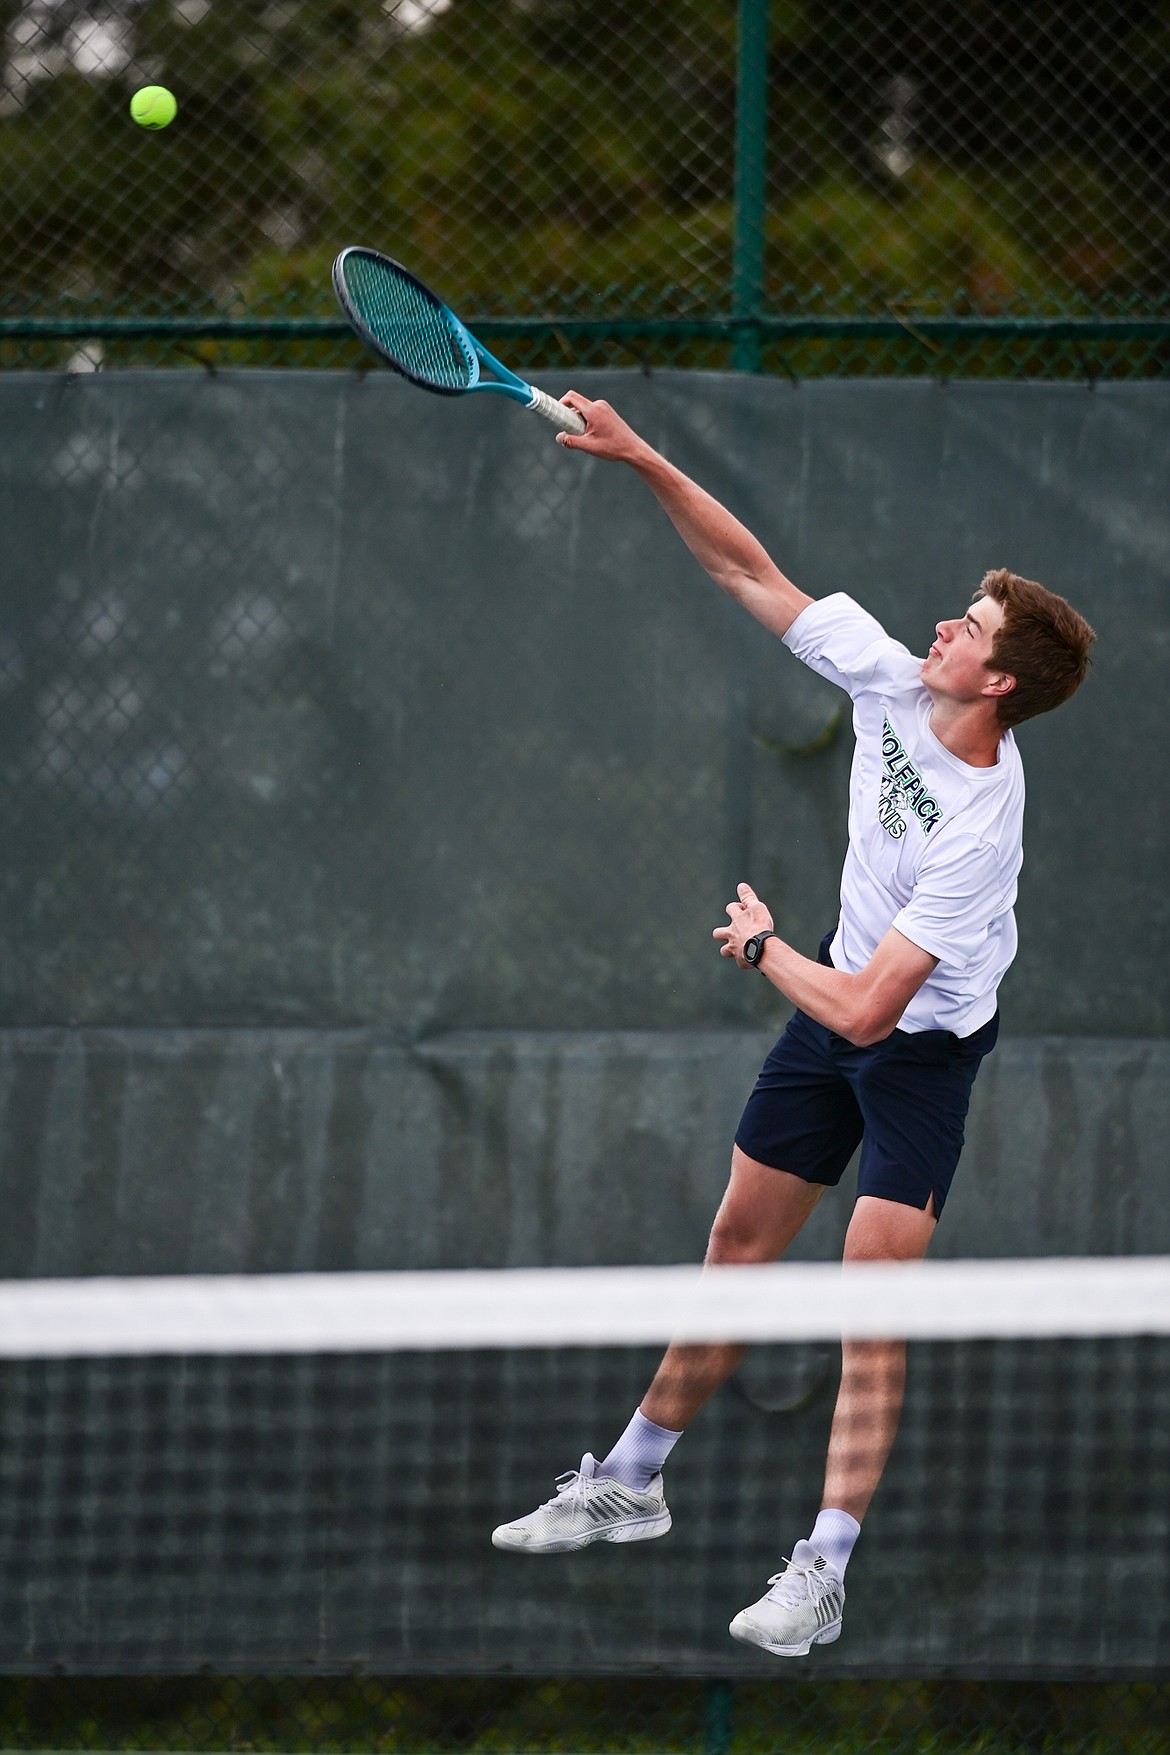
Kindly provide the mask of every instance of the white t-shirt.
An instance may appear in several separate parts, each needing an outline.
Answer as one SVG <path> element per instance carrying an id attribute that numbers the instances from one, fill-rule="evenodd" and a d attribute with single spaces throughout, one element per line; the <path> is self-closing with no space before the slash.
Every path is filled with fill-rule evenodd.
<path id="1" fill-rule="evenodd" d="M 932 701 L 919 676 L 922 661 L 886 634 L 878 622 L 845 594 L 834 594 L 807 607 L 792 624 L 783 641 L 800 660 L 851 694 L 856 745 L 850 781 L 849 844 L 842 876 L 840 922 L 830 950 L 835 967 L 859 973 L 891 926 L 940 961 L 900 1018 L 898 1028 L 911 1033 L 939 1029 L 967 1037 L 995 1015 L 997 987 L 1015 955 L 1017 937 L 1013 911 L 1022 859 L 1022 826 L 1025 792 L 1021 760 L 1010 730 L 1001 735 L 995 767 L 971 767 L 949 752 L 930 729 Z"/>

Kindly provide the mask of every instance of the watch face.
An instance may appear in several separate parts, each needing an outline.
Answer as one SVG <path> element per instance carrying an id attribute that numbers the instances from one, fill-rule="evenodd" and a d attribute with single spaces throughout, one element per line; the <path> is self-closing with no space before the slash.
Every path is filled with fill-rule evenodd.
<path id="1" fill-rule="evenodd" d="M 750 965 L 758 962 L 762 947 L 761 938 L 757 935 L 745 940 L 744 949 L 744 958 Z"/>

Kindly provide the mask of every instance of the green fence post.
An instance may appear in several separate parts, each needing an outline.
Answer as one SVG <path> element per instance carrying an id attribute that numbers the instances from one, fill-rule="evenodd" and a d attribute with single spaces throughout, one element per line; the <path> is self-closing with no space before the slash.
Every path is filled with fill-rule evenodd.
<path id="1" fill-rule="evenodd" d="M 735 157 L 735 198 L 732 301 L 733 315 L 740 322 L 733 348 L 733 364 L 736 371 L 757 372 L 760 364 L 760 336 L 751 320 L 760 316 L 763 301 L 766 182 L 768 42 L 769 0 L 739 0 L 739 27 Z"/>
<path id="2" fill-rule="evenodd" d="M 727 1755 L 732 1738 L 733 1683 L 726 1679 L 707 1682 L 704 1689 L 705 1723 L 704 1755 Z"/>

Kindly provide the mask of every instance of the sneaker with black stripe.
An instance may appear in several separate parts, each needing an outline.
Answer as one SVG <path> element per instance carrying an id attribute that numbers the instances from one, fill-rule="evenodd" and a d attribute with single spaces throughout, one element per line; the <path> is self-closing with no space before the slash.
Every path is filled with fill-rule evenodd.
<path id="1" fill-rule="evenodd" d="M 598 1476 L 595 1457 L 586 1452 L 579 1469 L 556 1477 L 557 1495 L 526 1516 L 494 1529 L 491 1542 L 499 1549 L 536 1554 L 570 1552 L 600 1541 L 625 1543 L 664 1536 L 671 1527 L 671 1515 L 664 1502 L 662 1475 L 655 1476 L 645 1491 L 636 1491 L 609 1477 Z"/>
<path id="2" fill-rule="evenodd" d="M 829 1644 L 840 1637 L 845 1593 L 841 1575 L 806 1541 L 799 1541 L 784 1571 L 768 1580 L 772 1587 L 762 1599 L 739 1613 L 730 1624 L 730 1634 L 741 1642 L 754 1644 L 777 1656 L 805 1656 L 813 1644 Z"/>

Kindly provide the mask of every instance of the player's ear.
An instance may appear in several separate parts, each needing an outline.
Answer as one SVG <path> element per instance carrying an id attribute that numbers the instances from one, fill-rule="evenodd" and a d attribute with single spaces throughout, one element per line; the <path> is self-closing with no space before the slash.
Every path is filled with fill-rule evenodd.
<path id="1" fill-rule="evenodd" d="M 982 691 L 983 695 L 989 695 L 999 698 L 1005 696 L 1014 690 L 1016 686 L 1016 679 L 1012 674 L 1001 672 L 994 672 L 989 675 Z"/>

